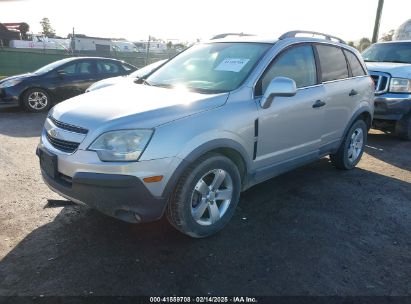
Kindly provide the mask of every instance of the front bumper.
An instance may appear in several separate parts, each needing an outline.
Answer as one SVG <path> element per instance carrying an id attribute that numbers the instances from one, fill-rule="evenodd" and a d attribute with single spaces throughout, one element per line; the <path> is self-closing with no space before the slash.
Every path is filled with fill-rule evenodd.
<path id="1" fill-rule="evenodd" d="M 381 120 L 387 120 L 396 121 L 400 120 L 403 116 L 411 111 L 411 94 L 391 93 L 384 94 L 375 96 L 375 104 L 374 119 Z"/>
<path id="2" fill-rule="evenodd" d="M 58 171 L 54 178 L 41 169 L 43 179 L 50 189 L 64 197 L 78 204 L 86 205 L 105 214 L 130 223 L 150 222 L 159 219 L 163 214 L 170 194 L 175 184 L 176 167 L 183 162 L 176 158 L 127 163 L 102 163 L 95 159 L 87 164 L 78 161 L 90 160 L 94 151 L 78 151 L 73 154 L 69 155 L 52 152 L 57 155 Z M 143 178 L 155 175 L 163 175 L 163 181 L 155 183 L 144 183 Z M 39 148 L 51 152 L 41 142 L 37 149 L 37 154 L 39 157 Z"/>
<path id="3" fill-rule="evenodd" d="M 66 177 L 59 177 L 53 178 L 48 175 L 42 169 L 42 176 L 44 181 L 53 191 L 70 200 L 78 204 L 84 204 L 105 214 L 127 222 L 134 223 L 147 222 L 157 220 L 162 216 L 167 200 L 166 198 L 155 198 L 138 178 L 134 176 L 83 172 L 76 173 L 69 182 Z"/>
<path id="4" fill-rule="evenodd" d="M 10 88 L 0 88 L 0 105 L 18 105 L 19 103 L 19 90 L 13 87 L 8 87 Z"/>

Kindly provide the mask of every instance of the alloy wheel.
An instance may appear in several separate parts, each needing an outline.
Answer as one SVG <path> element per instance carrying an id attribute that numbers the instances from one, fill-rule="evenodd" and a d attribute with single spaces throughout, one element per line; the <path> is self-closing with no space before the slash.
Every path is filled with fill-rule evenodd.
<path id="1" fill-rule="evenodd" d="M 357 160 L 361 153 L 363 149 L 364 140 L 364 136 L 362 128 L 359 128 L 355 129 L 351 136 L 350 143 L 348 147 L 348 159 L 350 163 L 354 163 Z"/>
<path id="2" fill-rule="evenodd" d="M 222 218 L 230 206 L 233 194 L 233 182 L 229 173 L 221 169 L 213 169 L 202 176 L 196 184 L 191 196 L 191 214 L 197 223 L 205 226 L 214 224 Z"/>
<path id="3" fill-rule="evenodd" d="M 33 109 L 37 111 L 43 110 L 43 109 L 47 107 L 48 103 L 48 98 L 46 94 L 42 92 L 37 91 L 33 91 L 35 92 L 30 93 L 28 97 L 28 105 Z"/>

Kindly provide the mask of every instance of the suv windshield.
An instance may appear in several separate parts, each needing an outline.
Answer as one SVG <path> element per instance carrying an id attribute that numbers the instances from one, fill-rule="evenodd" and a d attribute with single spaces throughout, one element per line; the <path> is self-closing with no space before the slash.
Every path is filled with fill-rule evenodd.
<path id="1" fill-rule="evenodd" d="M 394 43 L 387 43 L 375 44 L 370 47 L 363 52 L 363 57 L 365 61 L 372 62 L 388 62 L 407 63 L 411 63 L 411 42 L 398 42 Z"/>
<path id="2" fill-rule="evenodd" d="M 231 91 L 239 87 L 265 52 L 272 46 L 271 44 L 257 43 L 211 43 L 205 44 L 195 45 L 182 53 L 160 68 L 147 78 L 146 82 L 151 85 L 166 87 L 184 87 L 190 90 L 206 93 L 214 93 Z"/>

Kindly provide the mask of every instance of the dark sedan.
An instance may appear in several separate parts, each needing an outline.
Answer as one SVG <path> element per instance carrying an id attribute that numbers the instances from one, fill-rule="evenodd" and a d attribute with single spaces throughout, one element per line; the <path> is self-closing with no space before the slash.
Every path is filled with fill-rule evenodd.
<path id="1" fill-rule="evenodd" d="M 40 112 L 48 110 L 53 104 L 67 99 L 83 93 L 92 83 L 106 78 L 130 74 L 138 68 L 118 60 L 105 58 L 93 57 L 75 57 L 57 61 L 47 65 L 34 72 L 10 77 L 4 79 L 0 81 L 0 104 L 15 104 L 24 107 L 27 111 L 36 112 Z"/>

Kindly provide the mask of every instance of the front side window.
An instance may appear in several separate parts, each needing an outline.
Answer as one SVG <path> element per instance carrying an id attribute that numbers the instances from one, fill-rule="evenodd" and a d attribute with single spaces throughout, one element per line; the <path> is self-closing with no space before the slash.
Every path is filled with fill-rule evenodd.
<path id="1" fill-rule="evenodd" d="M 256 87 L 256 96 L 263 95 L 272 79 L 276 77 L 287 77 L 294 80 L 296 83 L 297 88 L 301 88 L 314 85 L 317 83 L 317 77 L 315 59 L 312 47 L 311 45 L 300 45 L 292 48 L 279 55 L 268 68 L 263 75 Z"/>
<path id="2" fill-rule="evenodd" d="M 366 74 L 361 64 L 358 59 L 354 54 L 349 51 L 344 50 L 344 52 L 346 56 L 348 61 L 351 68 L 352 76 L 356 77 L 357 76 L 362 76 L 366 75 Z"/>
<path id="3" fill-rule="evenodd" d="M 156 86 L 167 87 L 182 87 L 199 92 L 208 93 L 228 92 L 238 88 L 241 84 L 248 76 L 254 67 L 263 55 L 272 45 L 264 43 L 225 43 L 209 43 L 196 45 L 181 53 L 158 69 L 147 78 L 146 83 Z"/>
<path id="4" fill-rule="evenodd" d="M 76 67 L 77 63 L 67 64 L 64 68 L 60 69 L 66 73 L 66 74 L 70 75 L 74 75 L 76 72 Z"/>
<path id="5" fill-rule="evenodd" d="M 77 73 L 80 74 L 92 74 L 93 72 L 92 64 L 91 62 L 83 61 L 84 62 L 79 62 L 77 65 Z"/>
<path id="6" fill-rule="evenodd" d="M 74 75 L 89 74 L 93 74 L 92 63 L 87 61 L 83 61 L 81 62 L 77 62 L 69 64 L 65 66 L 61 69 L 58 69 L 63 71 L 68 75 Z"/>
<path id="7" fill-rule="evenodd" d="M 342 51 L 339 47 L 324 45 L 317 45 L 316 47 L 318 52 L 322 73 L 322 82 L 337 80 L 341 79 L 348 78 L 348 72 L 347 63 L 344 55 Z"/>

